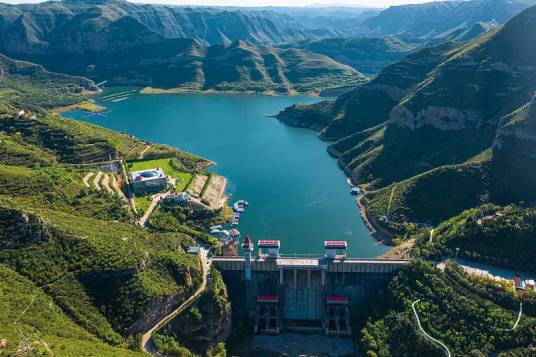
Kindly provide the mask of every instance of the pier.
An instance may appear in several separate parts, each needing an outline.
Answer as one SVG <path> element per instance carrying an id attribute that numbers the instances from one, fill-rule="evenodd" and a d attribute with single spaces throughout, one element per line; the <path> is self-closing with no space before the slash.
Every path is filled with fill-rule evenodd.
<path id="1" fill-rule="evenodd" d="M 351 336 L 351 316 L 363 308 L 362 304 L 368 297 L 386 284 L 394 274 L 411 261 L 407 260 L 357 259 L 346 257 L 346 242 L 335 242 L 325 241 L 325 254 L 317 257 L 299 257 L 285 256 L 281 254 L 279 241 L 258 241 L 259 255 L 253 258 L 253 243 L 248 236 L 242 246 L 244 257 L 213 257 L 213 266 L 222 272 L 224 279 L 236 291 L 243 292 L 242 296 L 235 296 L 235 307 L 239 298 L 241 303 L 235 309 L 248 316 L 254 324 L 254 333 L 277 334 L 281 331 L 323 331 L 326 335 Z"/>

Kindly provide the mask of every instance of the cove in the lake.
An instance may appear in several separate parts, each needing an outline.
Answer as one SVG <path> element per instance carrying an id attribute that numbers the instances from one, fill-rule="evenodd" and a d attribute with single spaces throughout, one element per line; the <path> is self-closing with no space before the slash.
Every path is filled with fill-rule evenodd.
<path id="1" fill-rule="evenodd" d="M 371 237 L 360 216 L 344 174 L 339 168 L 335 159 L 329 156 L 326 150 L 326 143 L 318 139 L 312 130 L 289 127 L 274 119 L 268 117 L 295 103 L 313 103 L 319 99 L 305 96 L 272 96 L 216 94 L 212 95 L 196 94 L 143 95 L 134 94 L 126 100 L 118 102 L 96 102 L 111 109 L 105 115 L 96 116 L 80 111 L 68 112 L 65 116 L 89 122 L 119 131 L 126 132 L 144 140 L 168 144 L 215 161 L 217 165 L 212 169 L 227 177 L 229 181 L 228 191 L 233 194 L 231 202 L 236 199 L 246 199 L 250 204 L 240 223 L 239 229 L 243 235 L 248 234 L 256 241 L 262 239 L 280 239 L 283 254 L 322 254 L 324 240 L 347 240 L 349 245 L 348 254 L 353 257 L 375 257 L 389 250 Z"/>

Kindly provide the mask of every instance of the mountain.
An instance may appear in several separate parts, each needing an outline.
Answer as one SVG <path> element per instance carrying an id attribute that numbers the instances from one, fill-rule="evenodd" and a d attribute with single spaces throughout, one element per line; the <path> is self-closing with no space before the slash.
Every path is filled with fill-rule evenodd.
<path id="1" fill-rule="evenodd" d="M 532 254 L 536 246 L 535 232 L 536 228 L 536 209 L 529 207 L 525 208 L 513 205 L 503 207 L 490 204 L 467 210 L 456 216 L 442 223 L 435 229 L 432 243 L 428 237 L 421 239 L 417 242 L 421 256 L 436 259 L 447 256 L 460 258 L 531 273 L 536 273 L 536 266 Z"/>
<path id="2" fill-rule="evenodd" d="M 235 8 L 239 10 L 249 12 L 259 12 L 276 22 L 281 22 L 293 27 L 311 30 L 325 30 L 330 29 L 348 35 L 354 34 L 359 30 L 359 26 L 366 20 L 375 16 L 381 12 L 381 9 L 355 6 L 345 6 L 327 5 L 325 6 L 291 7 L 273 6 L 275 7 L 257 7 Z"/>
<path id="3" fill-rule="evenodd" d="M 17 61 L 0 54 L 0 90 L 2 101 L 6 106 L 8 104 L 14 107 L 25 108 L 31 107 L 35 109 L 43 108 L 48 109 L 60 106 L 66 106 L 79 102 L 83 99 L 82 92 L 96 90 L 95 84 L 90 80 L 80 77 L 76 77 L 47 71 L 42 66 L 27 62 Z"/>
<path id="4" fill-rule="evenodd" d="M 179 7 L 160 5 L 140 5 L 121 0 L 80 1 L 75 0 L 49 1 L 43 3 L 15 5 L 0 4 L 0 52 L 16 57 L 20 54 L 51 52 L 70 54 L 74 53 L 97 52 L 113 48 L 118 50 L 138 44 L 151 42 L 164 38 L 191 38 L 206 44 L 228 43 L 239 40 L 255 43 L 278 43 L 307 38 L 314 36 L 300 26 L 288 26 L 275 18 L 273 20 L 259 13 L 240 11 L 228 11 L 224 9 Z"/>
<path id="5" fill-rule="evenodd" d="M 536 34 L 536 7 L 531 7 L 505 24 L 472 41 L 460 45 L 448 44 L 415 52 L 399 62 L 385 68 L 375 79 L 330 103 L 317 104 L 317 108 L 309 107 L 291 107 L 278 115 L 281 119 L 295 125 L 316 127 L 324 139 L 339 140 L 330 146 L 329 151 L 338 157 L 340 164 L 356 183 L 367 185 L 369 191 L 365 199 L 371 219 L 376 220 L 385 215 L 388 221 L 381 224 L 393 232 L 402 233 L 407 222 L 436 224 L 467 209 L 488 202 L 505 204 L 522 201 L 532 205 L 536 203 L 536 193 L 534 189 L 534 156 L 530 151 L 533 140 L 533 95 L 536 88 L 536 48 L 532 39 Z"/>
<path id="6" fill-rule="evenodd" d="M 186 253 L 186 248 L 194 244 L 194 238 L 210 243 L 209 236 L 178 223 L 170 229 L 162 221 L 159 227 L 142 227 L 135 223 L 136 212 L 129 208 L 116 185 L 111 193 L 106 193 L 84 183 L 84 177 L 90 172 L 103 170 L 110 182 L 120 182 L 122 175 L 107 170 L 113 165 L 100 166 L 103 161 L 137 159 L 141 153 L 156 158 L 166 158 L 188 171 L 195 171 L 205 160 L 164 145 L 152 144 L 148 151 L 147 144 L 131 136 L 84 123 L 52 115 L 45 109 L 59 104 L 76 103 L 82 99 L 80 91 L 93 85 L 90 80 L 47 72 L 41 66 L 1 57 L 0 134 L 0 302 L 4 308 L 0 309 L 0 355 L 40 354 L 70 357 L 92 354 L 98 356 L 140 356 L 138 334 L 147 330 L 192 295 L 202 281 L 199 257 Z M 219 280 L 215 279 L 202 301 L 217 299 L 222 309 L 209 317 L 220 318 L 224 327 L 228 304 Z M 14 109 L 27 109 L 27 116 L 18 116 Z M 179 324 L 177 328 L 184 331 L 185 326 Z"/>
<path id="7" fill-rule="evenodd" d="M 536 3 L 534 0 L 477 0 L 461 1 L 441 1 L 412 5 L 393 6 L 383 11 L 378 15 L 363 22 L 362 26 L 363 30 L 378 35 L 395 35 L 426 39 L 449 37 L 450 33 L 458 31 L 471 31 L 474 25 L 480 23 L 485 23 L 486 27 L 504 23 L 515 15 Z"/>
<path id="8" fill-rule="evenodd" d="M 327 56 L 338 62 L 348 65 L 368 76 L 374 75 L 387 65 L 397 61 L 404 57 L 414 50 L 421 46 L 421 44 L 407 42 L 401 39 L 391 36 L 386 36 L 377 38 L 358 38 L 354 37 L 348 38 L 332 38 L 317 40 L 304 40 L 283 45 L 277 46 L 284 48 L 295 48 L 304 49 L 309 51 Z"/>
<path id="9" fill-rule="evenodd" d="M 254 45 L 241 41 L 237 41 L 227 45 L 216 45 L 208 46 L 192 39 L 171 39 L 148 44 L 138 45 L 119 51 L 111 50 L 97 54 L 65 57 L 54 53 L 44 56 L 35 56 L 40 63 L 44 63 L 48 68 L 61 69 L 66 72 L 89 77 L 99 81 L 107 80 L 109 85 L 130 85 L 161 88 L 176 88 L 186 90 L 213 90 L 222 91 L 291 93 L 296 92 L 318 93 L 327 88 L 358 85 L 367 79 L 354 69 L 336 62 L 328 57 L 297 49 L 283 49 Z"/>
<path id="10" fill-rule="evenodd" d="M 357 85 L 366 79 L 361 74 L 326 57 L 303 50 L 279 49 L 236 41 L 243 38 L 254 43 L 286 41 L 302 37 L 293 30 L 279 31 L 278 27 L 262 16 L 243 12 L 201 8 L 192 9 L 163 6 L 137 5 L 119 0 L 94 1 L 88 2 L 70 0 L 30 5 L 0 5 L 0 50 L 13 57 L 39 63 L 52 70 L 84 76 L 113 85 L 130 85 L 201 90 L 226 90 L 256 92 L 320 92 L 326 88 Z M 202 29 L 196 22 L 204 23 Z M 206 45 L 213 42 L 220 44 Z"/>
<path id="11" fill-rule="evenodd" d="M 361 332 L 361 349 L 367 356 L 431 356 L 438 357 L 447 355 L 445 349 L 424 336 L 419 327 L 447 346 L 450 354 L 454 356 L 496 356 L 500 357 L 523 356 L 530 356 L 534 354 L 534 348 L 530 347 L 536 336 L 534 328 L 536 312 L 536 294 L 527 291 L 523 299 L 523 318 L 516 329 L 510 330 L 519 311 L 520 300 L 514 292 L 510 281 L 498 281 L 473 274 L 467 274 L 455 264 L 447 262 L 441 270 L 434 267 L 427 262 L 418 261 L 411 264 L 394 277 L 385 288 L 370 300 L 368 318 Z M 415 321 L 415 313 L 419 319 L 419 326 Z"/>

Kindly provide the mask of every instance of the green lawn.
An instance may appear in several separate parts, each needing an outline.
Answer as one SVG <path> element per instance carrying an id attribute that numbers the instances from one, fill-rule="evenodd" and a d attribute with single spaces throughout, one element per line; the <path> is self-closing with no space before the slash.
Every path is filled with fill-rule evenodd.
<path id="1" fill-rule="evenodd" d="M 184 191 L 185 190 L 193 175 L 191 172 L 177 170 L 171 166 L 171 162 L 172 158 L 165 158 L 161 159 L 149 160 L 143 161 L 127 163 L 128 170 L 133 171 L 137 171 L 157 168 L 157 167 L 162 169 L 166 175 L 170 176 L 177 179 L 177 184 L 176 188 L 178 192 Z"/>

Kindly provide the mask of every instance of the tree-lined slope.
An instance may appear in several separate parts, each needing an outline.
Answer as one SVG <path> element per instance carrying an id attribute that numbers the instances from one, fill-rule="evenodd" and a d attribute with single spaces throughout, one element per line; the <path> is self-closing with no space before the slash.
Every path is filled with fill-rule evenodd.
<path id="1" fill-rule="evenodd" d="M 69 70 L 74 73 L 82 73 L 98 79 L 107 79 L 113 84 L 147 86 L 163 88 L 178 88 L 186 90 L 206 90 L 252 92 L 275 92 L 279 93 L 302 92 L 319 92 L 327 88 L 362 84 L 367 79 L 356 70 L 336 62 L 330 58 L 304 50 L 292 49 L 281 49 L 254 45 L 240 41 L 225 45 L 206 46 L 192 39 L 175 39 L 148 45 L 136 46 L 125 51 L 104 53 L 97 58 L 89 72 L 77 62 Z"/>
<path id="2" fill-rule="evenodd" d="M 479 38 L 462 45 L 448 45 L 417 51 L 399 62 L 387 67 L 372 81 L 341 97 L 334 103 L 318 105 L 322 110 L 306 107 L 292 107 L 280 114 L 281 119 L 297 125 L 321 127 L 320 135 L 327 139 L 339 139 L 329 150 L 339 157 L 339 162 L 356 183 L 369 184 L 369 189 L 378 189 L 367 195 L 370 211 L 376 218 L 388 214 L 393 227 L 399 222 L 426 222 L 435 224 L 464 210 L 490 201 L 505 204 L 518 201 L 535 202 L 532 166 L 535 158 L 530 153 L 533 141 L 533 94 L 536 87 L 536 48 L 532 39 L 536 34 L 536 7 L 532 7 L 514 18 L 505 25 L 487 33 Z"/>

